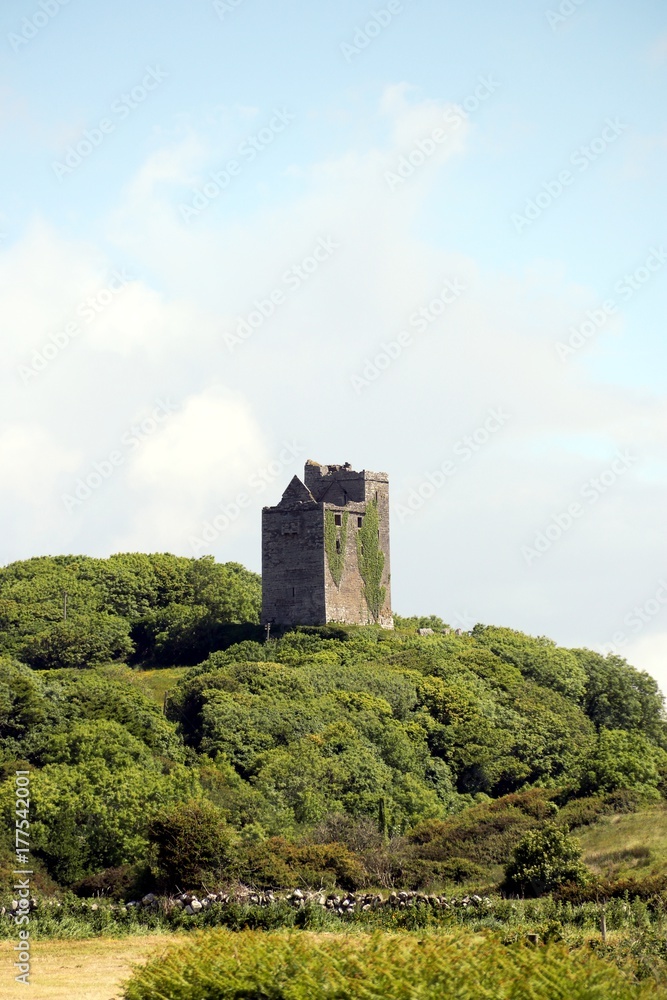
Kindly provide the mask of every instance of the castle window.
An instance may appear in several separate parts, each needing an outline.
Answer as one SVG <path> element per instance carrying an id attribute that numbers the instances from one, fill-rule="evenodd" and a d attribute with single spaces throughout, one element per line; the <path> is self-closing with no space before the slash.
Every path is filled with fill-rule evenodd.
<path id="1" fill-rule="evenodd" d="M 292 591 L 292 597 L 295 598 L 295 589 L 293 586 Z"/>
<path id="2" fill-rule="evenodd" d="M 340 514 L 335 514 L 335 525 L 337 526 L 341 526 L 342 524 L 342 515 Z"/>
<path id="3" fill-rule="evenodd" d="M 337 553 L 340 553 L 341 551 L 341 544 L 340 539 L 337 539 L 336 542 L 336 549 Z"/>
<path id="4" fill-rule="evenodd" d="M 358 528 L 362 528 L 363 524 L 363 517 L 361 516 L 360 515 L 357 519 Z"/>

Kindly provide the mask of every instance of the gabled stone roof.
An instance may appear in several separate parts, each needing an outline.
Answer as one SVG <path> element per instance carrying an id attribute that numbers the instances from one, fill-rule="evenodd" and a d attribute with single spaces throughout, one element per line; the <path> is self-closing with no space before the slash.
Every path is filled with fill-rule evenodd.
<path id="1" fill-rule="evenodd" d="M 283 507 L 288 507 L 305 503 L 315 503 L 315 499 L 313 495 L 301 480 L 295 475 L 285 490 L 278 506 Z"/>

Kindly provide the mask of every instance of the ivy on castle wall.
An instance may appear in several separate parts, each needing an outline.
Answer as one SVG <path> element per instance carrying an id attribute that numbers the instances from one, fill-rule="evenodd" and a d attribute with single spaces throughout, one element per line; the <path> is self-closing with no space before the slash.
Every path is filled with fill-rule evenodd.
<path id="1" fill-rule="evenodd" d="M 377 500 L 368 504 L 362 525 L 357 534 L 357 551 L 359 568 L 364 584 L 364 592 L 365 600 L 373 621 L 377 623 L 385 600 L 386 588 L 381 586 L 382 577 L 385 561 L 384 553 L 380 550 L 379 537 L 379 518 Z"/>
<path id="2" fill-rule="evenodd" d="M 339 588 L 344 568 L 349 513 L 345 512 L 342 516 L 342 523 L 340 527 L 336 526 L 334 512 L 330 510 L 325 510 L 325 526 L 324 537 L 327 560 L 332 577 L 337 587 Z M 337 542 L 341 543 L 339 548 Z"/>

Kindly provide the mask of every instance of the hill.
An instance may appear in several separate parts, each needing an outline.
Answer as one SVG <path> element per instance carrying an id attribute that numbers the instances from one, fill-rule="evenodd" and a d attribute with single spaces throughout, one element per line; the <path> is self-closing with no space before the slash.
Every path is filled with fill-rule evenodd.
<path id="1" fill-rule="evenodd" d="M 667 728 L 657 683 L 619 658 L 567 648 L 505 628 L 477 625 L 470 634 L 455 635 L 437 618 L 397 618 L 394 633 L 373 627 L 300 628 L 265 642 L 258 626 L 260 580 L 241 566 L 160 555 L 129 554 L 101 560 L 78 557 L 37 558 L 0 569 L 0 747 L 3 844 L 11 843 L 16 768 L 30 770 L 32 841 L 39 889 L 122 894 L 239 879 L 260 887 L 315 885 L 424 887 L 459 884 L 497 887 L 513 850 L 527 832 L 551 823 L 582 833 L 591 868 L 609 878 L 645 867 L 648 875 L 663 869 L 662 841 L 643 846 L 633 810 L 649 808 L 660 818 L 667 773 Z M 628 839 L 627 856 L 614 859 L 614 836 Z M 9 872 L 13 861 L 5 845 L 0 861 Z"/>

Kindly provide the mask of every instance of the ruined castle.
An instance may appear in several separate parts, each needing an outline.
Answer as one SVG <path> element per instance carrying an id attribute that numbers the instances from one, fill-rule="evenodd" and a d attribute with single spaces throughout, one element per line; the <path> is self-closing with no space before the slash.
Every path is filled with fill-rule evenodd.
<path id="1" fill-rule="evenodd" d="M 383 473 L 353 470 L 349 464 L 327 466 L 309 460 L 305 466 L 304 481 L 294 476 L 277 506 L 264 508 L 262 518 L 262 577 L 263 581 L 262 622 L 279 626 L 320 625 L 329 623 L 378 624 L 385 628 L 393 628 L 390 593 L 389 516 L 388 475 Z"/>

